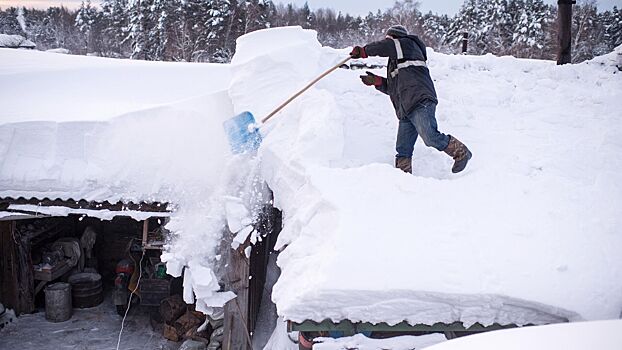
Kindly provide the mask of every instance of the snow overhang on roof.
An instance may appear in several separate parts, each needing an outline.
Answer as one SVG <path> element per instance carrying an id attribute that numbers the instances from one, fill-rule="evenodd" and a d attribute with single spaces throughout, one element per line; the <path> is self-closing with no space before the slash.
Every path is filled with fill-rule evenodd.
<path id="1" fill-rule="evenodd" d="M 169 203 L 164 203 L 154 202 L 150 203 L 144 202 L 137 203 L 131 202 L 121 202 L 111 203 L 107 201 L 101 202 L 69 199 L 29 198 L 22 197 L 18 198 L 5 197 L 0 199 L 0 221 L 7 220 L 31 218 L 56 216 L 80 215 L 93 217 L 105 220 L 111 220 L 115 217 L 130 217 L 138 221 L 145 220 L 151 217 L 170 217 Z"/>

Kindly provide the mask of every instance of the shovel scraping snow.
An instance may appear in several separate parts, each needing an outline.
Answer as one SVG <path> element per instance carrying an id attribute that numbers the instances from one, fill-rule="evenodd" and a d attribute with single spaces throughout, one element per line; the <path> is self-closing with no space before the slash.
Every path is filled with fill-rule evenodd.
<path id="1" fill-rule="evenodd" d="M 246 111 L 230 119 L 226 120 L 223 124 L 226 133 L 233 153 L 236 154 L 255 151 L 258 149 L 262 139 L 259 130 L 259 125 L 257 125 L 255 118 L 251 112 Z M 302 89 L 283 103 L 268 115 L 259 122 L 264 123 L 280 111 L 291 102 L 306 91 L 320 80 L 353 58 L 349 56 L 323 73 L 308 84 Z"/>

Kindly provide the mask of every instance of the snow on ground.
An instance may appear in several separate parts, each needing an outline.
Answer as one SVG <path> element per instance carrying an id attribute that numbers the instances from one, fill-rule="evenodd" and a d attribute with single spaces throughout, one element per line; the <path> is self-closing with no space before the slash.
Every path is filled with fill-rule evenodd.
<path id="1" fill-rule="evenodd" d="M 259 119 L 324 70 L 343 59 L 348 51 L 320 47 L 314 32 L 295 28 L 280 28 L 252 33 L 239 39 L 237 52 L 230 66 L 133 62 L 0 49 L 0 106 L 0 182 L 0 196 L 38 196 L 100 200 L 167 200 L 177 205 L 168 227 L 176 236 L 166 256 L 169 271 L 177 276 L 185 265 L 186 301 L 197 299 L 199 309 L 207 311 L 232 297 L 226 293 L 216 294 L 217 250 L 226 224 L 245 230 L 246 219 L 233 214 L 227 219 L 227 203 L 242 202 L 251 216 L 254 204 L 267 201 L 262 178 L 274 192 L 274 204 L 284 211 L 284 227 L 277 245 L 282 251 L 277 262 L 282 271 L 272 296 L 280 316 L 295 321 L 324 319 L 398 323 L 405 320 L 411 323 L 461 322 L 537 324 L 570 320 L 617 318 L 622 310 L 622 237 L 621 137 L 622 77 L 614 66 L 617 54 L 578 65 L 557 66 L 551 62 L 489 56 L 449 56 L 430 52 L 429 64 L 440 97 L 437 115 L 441 131 L 454 135 L 469 146 L 475 155 L 464 174 L 450 174 L 451 160 L 444 154 L 417 144 L 412 177 L 392 168 L 397 121 L 387 96 L 362 85 L 357 76 L 364 71 L 337 70 L 262 127 L 264 141 L 257 157 L 230 154 L 221 123 L 236 113 L 249 109 Z"/>
<path id="2" fill-rule="evenodd" d="M 34 314 L 22 315 L 15 322 L 8 325 L 0 334 L 0 348 L 5 349 L 39 350 L 48 349 L 85 349 L 112 350 L 116 349 L 122 317 L 118 315 L 111 299 L 106 298 L 104 302 L 97 307 L 85 309 L 74 309 L 71 319 L 64 322 L 53 323 L 46 320 L 44 309 Z M 178 349 L 179 344 L 164 339 L 161 331 L 154 331 L 150 323 L 149 310 L 145 308 L 133 308 L 125 320 L 120 349 L 129 350 L 149 349 L 170 350 Z"/>
<path id="3" fill-rule="evenodd" d="M 607 350 L 619 350 L 622 343 L 622 320 L 613 320 L 609 321 L 597 321 L 566 324 L 560 324 L 495 331 L 456 339 L 434 346 L 427 348 L 429 350 L 494 350 L 498 349 L 515 350 L 548 350 L 553 349 L 576 350 L 592 349 Z"/>

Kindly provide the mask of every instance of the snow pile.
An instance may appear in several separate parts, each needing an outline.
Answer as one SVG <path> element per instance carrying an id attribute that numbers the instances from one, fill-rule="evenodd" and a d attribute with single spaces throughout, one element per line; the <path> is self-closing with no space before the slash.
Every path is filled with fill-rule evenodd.
<path id="1" fill-rule="evenodd" d="M 438 121 L 443 132 L 454 134 L 472 148 L 475 156 L 466 173 L 450 175 L 451 160 L 444 154 L 417 144 L 412 177 L 392 168 L 397 123 L 387 97 L 359 83 L 359 71 L 338 70 L 262 127 L 265 139 L 260 150 L 262 173 L 275 195 L 275 205 L 284 210 L 284 227 L 279 240 L 281 276 L 272 295 L 281 316 L 294 321 L 325 319 L 397 323 L 405 320 L 413 324 L 462 321 L 468 326 L 474 323 L 546 323 L 567 320 L 616 318 L 622 309 L 622 265 L 617 263 L 622 245 L 622 190 L 619 180 L 622 125 L 618 122 L 622 103 L 621 76 L 589 64 L 557 66 L 552 62 L 488 56 L 452 56 L 430 53 L 429 65 L 439 93 Z M 229 91 L 236 113 L 249 109 L 260 117 L 348 52 L 321 48 L 307 31 L 290 28 L 257 32 L 240 38 Z M 296 40 L 280 40 L 281 31 L 297 31 Z M 246 47 L 247 42 L 262 46 L 261 52 Z"/>
<path id="2" fill-rule="evenodd" d="M 456 339 L 427 348 L 430 350 L 494 350 L 498 349 L 513 350 L 548 350 L 553 349 L 576 350 L 592 349 L 605 350 L 618 350 L 622 342 L 622 320 L 614 320 L 610 321 L 603 321 L 583 322 L 567 324 L 560 324 L 495 331 Z"/>

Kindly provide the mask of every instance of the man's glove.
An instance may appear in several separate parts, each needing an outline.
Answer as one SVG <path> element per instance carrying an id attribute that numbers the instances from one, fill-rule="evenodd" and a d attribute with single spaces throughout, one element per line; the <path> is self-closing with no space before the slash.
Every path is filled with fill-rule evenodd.
<path id="1" fill-rule="evenodd" d="M 367 58 L 368 56 L 365 51 L 364 47 L 356 46 L 355 46 L 351 52 L 350 55 L 353 59 L 363 58 Z"/>
<path id="2" fill-rule="evenodd" d="M 382 77 L 378 76 L 368 71 L 365 73 L 368 75 L 361 75 L 360 77 L 362 81 L 365 85 L 372 86 L 378 86 L 382 85 L 383 82 Z"/>

